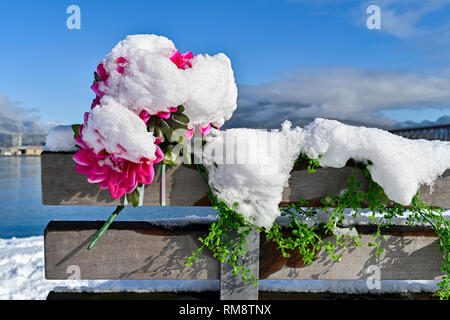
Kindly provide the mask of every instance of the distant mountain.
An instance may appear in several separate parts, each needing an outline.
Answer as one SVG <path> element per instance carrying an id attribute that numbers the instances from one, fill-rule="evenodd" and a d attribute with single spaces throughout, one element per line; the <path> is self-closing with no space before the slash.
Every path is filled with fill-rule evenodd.
<path id="1" fill-rule="evenodd" d="M 420 122 L 407 121 L 398 123 L 398 125 L 396 125 L 396 129 L 410 128 L 423 127 L 430 126 L 443 125 L 450 124 L 450 116 L 443 116 L 441 117 L 435 121 L 428 121 L 428 120 Z"/>
<path id="2" fill-rule="evenodd" d="M 17 145 L 18 141 L 22 145 L 43 145 L 48 131 L 51 127 L 50 125 L 46 125 L 38 120 L 14 120 L 5 116 L 0 113 L 0 147 L 9 147 Z M 17 137 L 20 133 L 20 139 Z"/>
<path id="3" fill-rule="evenodd" d="M 4 116 L 4 115 L 0 114 L 0 133 L 16 133 L 39 134 L 45 134 L 49 131 L 44 124 L 39 121 L 27 120 L 13 120 Z"/>

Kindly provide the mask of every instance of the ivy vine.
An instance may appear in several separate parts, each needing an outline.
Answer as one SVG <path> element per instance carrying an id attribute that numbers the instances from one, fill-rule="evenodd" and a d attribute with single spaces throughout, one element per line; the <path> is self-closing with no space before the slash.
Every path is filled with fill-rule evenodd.
<path id="1" fill-rule="evenodd" d="M 258 280 L 257 275 L 253 275 L 250 270 L 242 265 L 240 258 L 245 254 L 247 243 L 246 238 L 252 229 L 265 233 L 266 239 L 275 242 L 284 257 L 289 257 L 296 249 L 306 265 L 311 264 L 319 251 L 323 250 L 328 253 L 331 259 L 339 261 L 342 257 L 342 249 L 346 249 L 350 243 L 355 246 L 362 246 L 361 237 L 357 232 L 338 232 L 344 223 L 344 213 L 347 208 L 353 209 L 353 217 L 361 216 L 361 208 L 367 208 L 371 213 L 369 218 L 376 226 L 376 232 L 372 235 L 373 241 L 367 246 L 373 246 L 377 257 L 384 252 L 380 244 L 386 237 L 381 230 L 390 228 L 393 218 L 405 216 L 406 211 L 410 212 L 407 218 L 408 225 L 412 226 L 418 223 L 426 223 L 430 225 L 438 237 L 438 246 L 443 258 L 442 265 L 443 279 L 438 284 L 439 290 L 434 294 L 442 300 L 448 300 L 450 296 L 450 221 L 443 216 L 443 209 L 427 205 L 418 198 L 419 194 L 415 195 L 410 206 L 406 207 L 400 205 L 389 200 L 381 187 L 373 181 L 368 169 L 373 163 L 369 161 L 365 163 L 354 164 L 354 171 L 352 176 L 348 178 L 347 188 L 337 196 L 330 194 L 321 200 L 322 207 L 306 207 L 308 201 L 301 199 L 296 203 L 280 206 L 281 216 L 289 217 L 290 236 L 285 236 L 282 232 L 282 227 L 275 222 L 270 230 L 257 227 L 246 221 L 242 215 L 233 208 L 239 204 L 235 203 L 231 209 L 216 196 L 209 186 L 206 177 L 206 169 L 200 165 L 196 165 L 199 171 L 208 187 L 208 195 L 214 209 L 217 210 L 216 219 L 211 225 L 207 236 L 199 239 L 202 245 L 187 258 L 186 266 L 190 266 L 199 260 L 198 256 L 206 246 L 220 262 L 231 264 L 234 275 L 240 275 L 244 281 L 252 281 L 255 285 Z M 295 164 L 306 164 L 307 172 L 314 173 L 319 166 L 319 159 L 310 159 L 303 153 Z M 361 190 L 361 182 L 356 178 L 357 168 L 362 168 L 368 182 L 367 191 Z M 308 220 L 312 220 L 321 212 L 330 215 L 325 223 L 308 225 Z M 356 227 L 350 226 L 344 230 L 351 231 Z M 331 235 L 334 241 L 329 240 Z"/>

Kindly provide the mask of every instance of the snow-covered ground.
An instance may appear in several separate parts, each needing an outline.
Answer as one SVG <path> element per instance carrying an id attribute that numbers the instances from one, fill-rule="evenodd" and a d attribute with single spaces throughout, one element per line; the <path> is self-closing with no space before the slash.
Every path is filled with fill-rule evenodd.
<path id="1" fill-rule="evenodd" d="M 45 299 L 49 291 L 56 286 L 70 286 L 72 281 L 49 281 L 44 279 L 44 243 L 42 235 L 37 237 L 0 239 L 0 299 Z M 82 281 L 86 286 L 89 281 Z"/>
<path id="2" fill-rule="evenodd" d="M 42 236 L 23 238 L 0 239 L 0 300 L 11 299 L 45 299 L 49 291 L 89 291 L 94 292 L 121 291 L 144 292 L 159 292 L 214 291 L 219 290 L 219 281 L 213 280 L 172 280 L 168 281 L 148 280 L 116 280 L 112 281 L 100 280 L 46 280 L 44 276 L 44 242 Z M 370 291 L 365 280 L 338 280 L 334 281 L 324 280 L 284 280 L 280 281 L 270 280 L 260 280 L 260 290 L 269 291 L 317 292 L 352 293 L 366 293 Z M 432 292 L 437 290 L 436 281 L 424 281 L 413 280 L 409 281 L 381 281 L 381 289 L 374 289 L 372 293 L 395 292 Z"/>

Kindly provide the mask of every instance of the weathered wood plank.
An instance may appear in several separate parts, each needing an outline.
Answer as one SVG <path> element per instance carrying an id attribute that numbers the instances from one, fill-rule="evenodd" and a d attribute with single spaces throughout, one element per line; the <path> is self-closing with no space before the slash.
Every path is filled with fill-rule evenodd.
<path id="1" fill-rule="evenodd" d="M 49 223 L 44 233 L 45 245 L 45 273 L 47 279 L 66 279 L 73 274 L 74 270 L 79 271 L 80 279 L 181 279 L 220 279 L 220 263 L 206 251 L 199 256 L 200 260 L 191 267 L 185 267 L 186 259 L 193 251 L 199 247 L 198 237 L 203 236 L 207 233 L 207 225 L 195 225 L 182 229 L 166 230 L 144 222 L 114 222 L 93 249 L 87 251 L 87 246 L 104 222 L 66 222 L 54 221 Z"/>
<path id="2" fill-rule="evenodd" d="M 119 200 L 112 199 L 107 190 L 100 190 L 97 184 L 89 184 L 84 176 L 75 171 L 75 164 L 72 159 L 73 153 L 54 153 L 44 152 L 41 157 L 42 203 L 46 205 L 116 205 L 120 204 Z M 332 168 L 318 168 L 315 174 L 308 173 L 305 168 L 297 168 L 292 172 L 288 187 L 284 190 L 282 202 L 294 202 L 300 199 L 310 200 L 310 206 L 320 205 L 319 199 L 331 194 L 338 194 L 346 187 L 348 178 L 353 175 L 354 169 L 350 166 L 338 169 Z M 208 190 L 194 166 L 183 165 L 173 168 L 168 168 L 166 175 L 166 206 L 209 206 L 210 204 L 206 194 Z M 437 207 L 450 208 L 450 170 L 447 170 L 442 177 L 437 179 L 434 185 L 434 192 L 430 194 L 429 186 L 423 186 L 420 190 L 420 198 Z M 156 165 L 155 181 L 151 185 L 146 187 L 143 206 L 161 206 L 161 181 L 160 166 Z M 367 181 L 362 171 L 357 169 L 356 178 L 362 182 L 362 189 L 367 189 Z"/>
<path id="3" fill-rule="evenodd" d="M 273 250 L 265 249 L 261 259 L 272 261 L 272 263 L 265 263 L 260 265 L 260 278 L 270 280 L 298 279 L 315 280 L 367 280 L 369 276 L 376 277 L 375 272 L 380 276 L 379 280 L 428 280 L 439 279 L 443 274 L 441 270 L 442 258 L 438 249 L 437 238 L 427 235 L 387 235 L 387 239 L 382 241 L 382 248 L 386 251 L 377 258 L 375 253 L 376 249 L 367 245 L 370 242 L 374 243 L 371 235 L 367 234 L 362 236 L 363 247 L 356 248 L 350 246 L 348 250 L 340 250 L 343 254 L 341 261 L 333 261 L 326 252 L 321 251 L 311 265 L 305 266 L 298 256 L 294 256 L 288 259 L 281 257 L 280 253 Z M 274 246 L 270 242 L 265 245 Z"/>
<path id="4" fill-rule="evenodd" d="M 91 251 L 87 251 L 87 246 L 103 222 L 58 222 L 49 222 L 45 232 L 45 271 L 47 279 L 66 279 L 73 275 L 74 269 L 80 271 L 79 279 L 220 279 L 220 263 L 205 249 L 199 260 L 193 267 L 185 267 L 186 258 L 199 246 L 198 237 L 206 233 L 209 225 L 198 225 L 170 230 L 153 225 L 148 222 L 115 222 Z M 268 242 L 261 237 L 260 249 L 259 274 L 262 279 L 331 279 L 367 279 L 373 272 L 370 266 L 379 267 L 380 280 L 405 280 L 409 279 L 424 280 L 436 279 L 442 276 L 440 253 L 437 246 L 437 239 L 433 233 L 423 232 L 416 235 L 399 231 L 387 234 L 387 240 L 382 242 L 382 247 L 387 251 L 377 258 L 372 247 L 365 246 L 351 249 L 345 253 L 341 262 L 332 262 L 325 253 L 320 253 L 310 266 L 305 267 L 299 257 L 294 255 L 290 258 L 283 258 L 272 242 Z M 371 235 L 364 233 L 361 242 L 366 243 L 371 240 Z"/>
<path id="5" fill-rule="evenodd" d="M 101 190 L 98 185 L 87 182 L 86 176 L 80 174 L 75 171 L 75 164 L 72 158 L 74 153 L 52 153 L 44 152 L 41 156 L 42 204 L 47 205 L 119 205 L 121 200 L 111 198 L 108 190 Z M 175 168 L 168 168 L 166 172 L 166 206 L 181 206 L 202 205 L 209 205 L 209 200 L 204 203 L 204 199 L 207 193 L 207 187 L 194 166 L 182 166 Z M 146 187 L 144 197 L 143 206 L 161 206 L 161 166 L 157 165 L 155 168 L 155 178 L 152 184 Z"/>

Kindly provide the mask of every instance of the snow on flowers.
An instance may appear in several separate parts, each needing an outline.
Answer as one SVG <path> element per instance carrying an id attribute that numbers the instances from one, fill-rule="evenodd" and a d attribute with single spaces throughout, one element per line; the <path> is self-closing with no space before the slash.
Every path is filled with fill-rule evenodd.
<path id="1" fill-rule="evenodd" d="M 85 123 L 78 128 L 79 134 L 76 139 L 76 143 L 82 148 L 75 154 L 73 159 L 77 163 L 76 168 L 77 172 L 87 175 L 89 183 L 98 183 L 102 189 L 109 189 L 113 198 L 120 198 L 126 193 L 132 193 L 139 183 L 147 185 L 152 183 L 154 176 L 153 164 L 162 161 L 164 155 L 158 145 L 162 141 L 154 137 L 152 133 L 147 131 L 146 125 L 138 116 L 127 109 L 122 107 L 113 100 L 107 98 L 103 106 L 94 108 L 90 113 L 86 113 Z"/>
<path id="2" fill-rule="evenodd" d="M 220 127 L 228 119 L 236 108 L 237 90 L 230 61 L 224 54 L 196 57 L 190 52 L 182 54 L 176 49 L 172 41 L 164 37 L 155 35 L 133 35 L 118 43 L 114 49 L 100 62 L 95 73 L 95 81 L 91 87 L 96 96 L 92 103 L 90 112 L 85 114 L 84 123 L 76 128 L 76 143 L 80 149 L 75 153 L 76 170 L 80 173 L 86 175 L 89 182 L 99 184 L 102 189 L 109 189 L 112 198 L 119 198 L 134 191 L 139 184 L 147 185 L 152 183 L 154 176 L 153 164 L 159 163 L 167 157 L 169 165 L 174 163 L 173 145 L 182 141 L 174 134 L 174 130 L 184 130 L 186 138 L 190 139 L 196 125 L 203 134 L 207 134 L 212 126 Z"/>
<path id="3" fill-rule="evenodd" d="M 119 42 L 100 64 L 104 70 L 100 76 L 102 80 L 94 90 L 99 91 L 100 103 L 102 94 L 112 96 L 123 106 L 138 114 L 144 111 L 151 115 L 171 112 L 171 108 L 181 105 L 185 106 L 187 115 L 190 120 L 189 127 L 199 126 L 203 129 L 211 124 L 216 127 L 222 126 L 225 121 L 230 119 L 236 107 L 237 89 L 230 60 L 222 53 L 213 56 L 205 55 L 194 56 L 190 51 L 182 55 L 175 47 L 172 41 L 162 36 L 150 35 L 132 35 Z"/>

